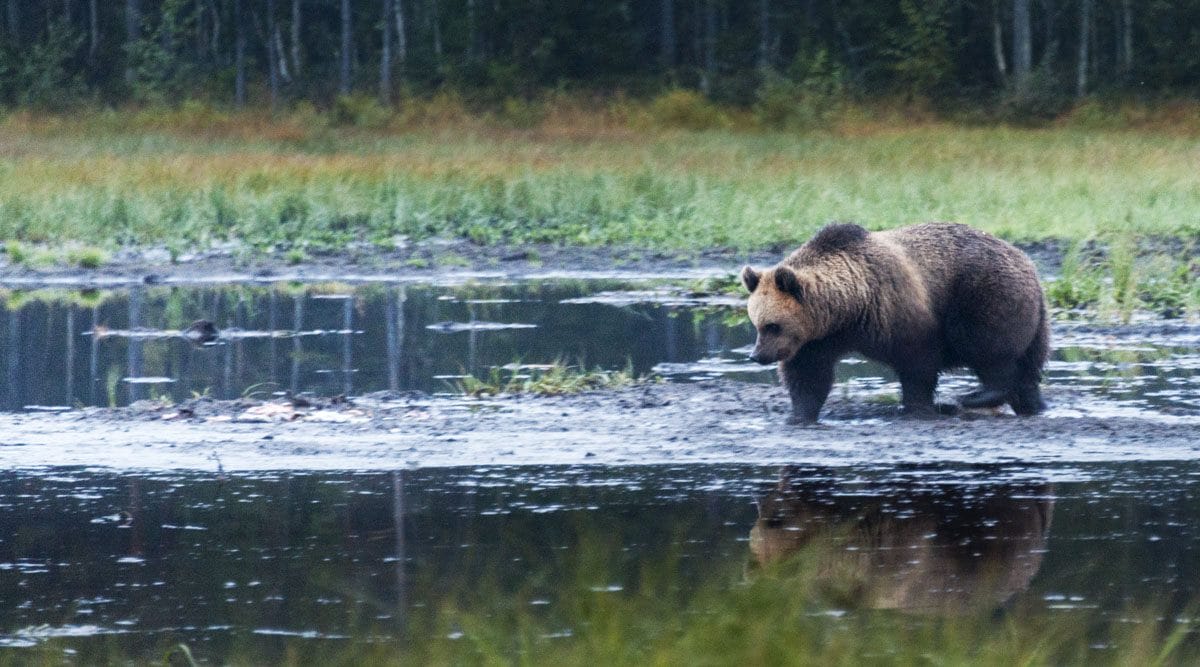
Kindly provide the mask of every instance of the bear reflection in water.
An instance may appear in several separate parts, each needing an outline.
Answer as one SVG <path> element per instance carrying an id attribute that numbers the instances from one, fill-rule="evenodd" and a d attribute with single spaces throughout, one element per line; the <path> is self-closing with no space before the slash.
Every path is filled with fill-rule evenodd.
<path id="1" fill-rule="evenodd" d="M 759 501 L 759 516 L 750 534 L 750 548 L 756 565 L 765 566 L 795 556 L 806 559 L 818 596 L 834 604 L 850 607 L 954 614 L 996 609 L 1027 588 L 1040 567 L 1053 512 L 1052 486 L 1048 484 L 976 485 L 933 485 L 910 482 L 885 482 L 839 485 L 817 477 L 812 470 L 785 468 L 777 486 Z"/>

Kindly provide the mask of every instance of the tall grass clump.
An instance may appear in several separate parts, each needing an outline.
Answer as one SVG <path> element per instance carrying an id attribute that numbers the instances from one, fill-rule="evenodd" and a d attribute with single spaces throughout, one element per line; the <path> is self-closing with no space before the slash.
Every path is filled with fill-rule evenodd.
<path id="1" fill-rule="evenodd" d="M 1122 322 L 1128 323 L 1138 302 L 1138 294 L 1137 239 L 1130 231 L 1117 232 L 1109 244 L 1107 268 L 1111 283 L 1110 297 L 1116 313 Z"/>
<path id="2" fill-rule="evenodd" d="M 590 370 L 581 365 L 573 366 L 560 361 L 542 365 L 527 365 L 515 363 L 505 367 L 492 367 L 486 377 L 468 375 L 455 383 L 455 388 L 461 393 L 472 396 L 491 396 L 503 394 L 530 394 L 547 396 L 577 393 L 591 390 L 620 388 L 640 381 L 630 368 L 614 371 L 598 369 Z"/>
<path id="3" fill-rule="evenodd" d="M 1058 275 L 1046 284 L 1046 295 L 1051 307 L 1076 314 L 1096 305 L 1100 298 L 1102 285 L 1100 270 L 1084 256 L 1086 244 L 1077 242 L 1070 245 L 1064 255 Z"/>

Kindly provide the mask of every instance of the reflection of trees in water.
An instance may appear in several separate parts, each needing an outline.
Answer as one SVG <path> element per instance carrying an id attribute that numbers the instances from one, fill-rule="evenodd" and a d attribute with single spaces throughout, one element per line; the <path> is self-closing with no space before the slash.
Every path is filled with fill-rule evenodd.
<path id="1" fill-rule="evenodd" d="M 750 549 L 757 564 L 764 565 L 794 557 L 814 559 L 820 591 L 839 605 L 953 613 L 999 606 L 1028 587 L 1041 565 L 1054 507 L 1050 484 L 942 485 L 886 482 L 837 486 L 804 479 L 800 470 L 785 467 L 777 486 L 760 500 L 758 517 L 750 533 Z"/>
<path id="2" fill-rule="evenodd" d="M 197 393 L 235 399 L 252 386 L 257 393 L 271 388 L 328 395 L 386 389 L 444 391 L 447 384 L 434 376 L 473 372 L 479 374 L 513 362 L 546 363 L 557 360 L 616 369 L 629 365 L 642 374 L 664 360 L 685 361 L 705 357 L 713 350 L 734 348 L 746 342 L 746 331 L 725 326 L 717 314 L 647 304 L 616 307 L 602 303 L 561 303 L 617 284 L 555 282 L 497 286 L 477 285 L 456 288 L 393 285 L 359 287 L 349 299 L 330 298 L 319 286 L 223 287 L 219 288 L 143 286 L 91 295 L 57 292 L 10 300 L 0 322 L 0 366 L 7 372 L 0 399 L 5 406 L 70 404 L 71 398 L 106 406 L 110 389 L 122 401 L 162 394 L 181 401 Z M 247 335 L 225 337 L 214 345 L 195 346 L 169 335 L 200 319 L 209 321 L 224 332 L 240 329 Z M 446 333 L 427 329 L 428 325 L 445 321 L 534 324 L 532 329 Z M 163 376 L 175 382 L 150 386 L 119 381 L 130 376 Z M 267 332 L 303 332 L 304 338 L 276 339 Z M 139 337 L 128 333 L 142 327 Z"/>

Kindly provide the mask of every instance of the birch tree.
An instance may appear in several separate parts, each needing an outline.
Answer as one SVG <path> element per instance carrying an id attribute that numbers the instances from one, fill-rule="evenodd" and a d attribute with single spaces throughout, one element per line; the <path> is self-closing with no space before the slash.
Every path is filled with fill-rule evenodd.
<path id="1" fill-rule="evenodd" d="M 1013 72 L 1017 86 L 1023 86 L 1027 81 L 1032 69 L 1032 36 L 1030 6 L 1030 0 L 1013 0 L 1013 45 L 1012 50 Z"/>

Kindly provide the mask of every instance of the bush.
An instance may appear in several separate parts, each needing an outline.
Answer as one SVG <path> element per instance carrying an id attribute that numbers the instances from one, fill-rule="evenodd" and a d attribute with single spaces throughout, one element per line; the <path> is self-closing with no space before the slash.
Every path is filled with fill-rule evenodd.
<path id="1" fill-rule="evenodd" d="M 718 129 L 729 125 L 729 120 L 714 104 L 701 94 L 695 91 L 676 88 L 659 96 L 651 102 L 650 109 L 651 116 L 656 124 L 665 127 L 695 130 Z"/>
<path id="2" fill-rule="evenodd" d="M 393 117 L 392 112 L 381 104 L 375 97 L 363 94 L 341 95 L 335 100 L 332 112 L 334 123 L 341 126 L 349 126 L 367 129 L 381 129 L 389 125 Z"/>
<path id="3" fill-rule="evenodd" d="M 1039 68 L 1031 73 L 1024 82 L 1011 84 L 1000 97 L 997 104 L 997 115 L 1000 120 L 1021 124 L 1036 124 L 1055 119 L 1069 109 L 1071 100 L 1058 75 L 1046 68 Z"/>
<path id="4" fill-rule="evenodd" d="M 131 97 L 140 102 L 157 106 L 170 105 L 185 97 L 187 91 L 194 86 L 198 71 L 191 58 L 185 55 L 187 42 L 197 19 L 196 9 L 184 0 L 165 0 L 160 8 L 161 15 L 157 24 L 153 26 L 147 35 L 125 48 L 133 74 Z"/>
<path id="5" fill-rule="evenodd" d="M 44 39 L 32 45 L 21 62 L 15 68 L 15 82 L 16 98 L 19 104 L 51 110 L 63 110 L 80 101 L 85 96 L 85 88 L 80 74 L 72 70 L 72 60 L 82 41 L 82 36 L 72 29 L 68 21 L 58 20 L 49 25 Z"/>
<path id="6" fill-rule="evenodd" d="M 840 67 L 833 63 L 825 51 L 821 50 L 810 56 L 797 56 L 785 74 L 768 68 L 763 73 L 763 79 L 756 93 L 755 115 L 759 123 L 765 127 L 799 129 L 826 126 L 842 107 L 845 96 L 844 75 Z"/>

